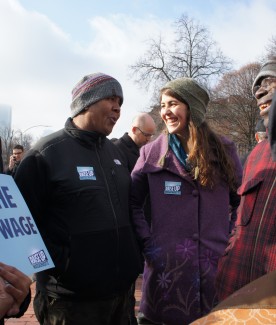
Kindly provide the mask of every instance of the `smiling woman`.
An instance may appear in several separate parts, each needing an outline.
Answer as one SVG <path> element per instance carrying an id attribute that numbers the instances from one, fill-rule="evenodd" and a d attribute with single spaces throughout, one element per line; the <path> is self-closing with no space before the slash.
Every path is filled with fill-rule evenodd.
<path id="1" fill-rule="evenodd" d="M 214 133 L 205 121 L 206 110 L 209 100 L 209 95 L 205 88 L 192 78 L 181 78 L 168 82 L 161 90 L 161 116 L 166 125 L 166 132 L 140 149 L 140 156 L 132 172 L 131 204 L 133 213 L 133 221 L 145 258 L 143 289 L 139 316 L 139 324 L 168 324 L 172 325 L 187 324 L 207 313 L 216 304 L 215 281 L 218 260 L 226 246 L 229 233 L 235 221 L 237 208 L 240 200 L 236 191 L 241 181 L 242 169 L 234 144 L 225 138 Z M 151 205 L 151 225 L 146 222 L 144 211 L 144 204 L 148 197 Z M 231 211 L 229 220 L 229 205 Z"/>

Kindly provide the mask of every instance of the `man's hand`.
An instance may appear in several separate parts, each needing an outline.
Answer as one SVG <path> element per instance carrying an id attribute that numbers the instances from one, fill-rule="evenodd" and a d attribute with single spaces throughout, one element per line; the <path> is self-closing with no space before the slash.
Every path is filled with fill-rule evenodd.
<path id="1" fill-rule="evenodd" d="M 9 167 L 8 165 L 9 170 L 13 170 L 14 166 L 16 161 L 15 156 L 11 155 L 9 161 Z"/>
<path id="2" fill-rule="evenodd" d="M 4 280 L 0 277 L 0 319 L 9 311 L 12 306 L 14 302 L 14 301 L 11 295 L 10 295 L 5 291 L 5 287 L 6 285 Z"/>
<path id="3" fill-rule="evenodd" d="M 26 275 L 14 267 L 5 264 L 0 262 L 0 277 L 2 278 L 0 286 L 0 306 L 2 303 L 2 299 L 5 306 L 10 303 L 7 310 L 3 313 L 9 316 L 17 314 L 19 311 L 20 306 L 26 297 L 28 295 L 31 283 L 31 279 Z M 2 310 L 2 305 L 0 309 Z"/>

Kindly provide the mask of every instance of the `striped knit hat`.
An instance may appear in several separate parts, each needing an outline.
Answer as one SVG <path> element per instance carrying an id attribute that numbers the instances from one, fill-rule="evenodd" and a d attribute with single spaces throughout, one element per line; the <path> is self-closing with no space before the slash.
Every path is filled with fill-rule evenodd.
<path id="1" fill-rule="evenodd" d="M 120 84 L 117 80 L 110 76 L 102 73 L 95 73 L 83 77 L 72 90 L 71 116 L 73 118 L 86 108 L 91 105 L 101 100 L 109 97 L 116 96 L 121 98 L 120 106 L 123 102 L 123 93 L 122 88 Z"/>

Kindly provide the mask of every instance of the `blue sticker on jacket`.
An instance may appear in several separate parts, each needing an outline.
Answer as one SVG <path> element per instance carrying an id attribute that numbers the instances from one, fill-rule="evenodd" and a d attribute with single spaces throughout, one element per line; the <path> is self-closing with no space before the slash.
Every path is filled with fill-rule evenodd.
<path id="1" fill-rule="evenodd" d="M 79 179 L 82 180 L 96 180 L 96 175 L 95 177 L 94 168 L 92 167 L 77 167 L 77 170 L 79 174 Z"/>
<path id="2" fill-rule="evenodd" d="M 165 187 L 164 194 L 175 195 L 181 195 L 181 182 L 165 181 Z"/>

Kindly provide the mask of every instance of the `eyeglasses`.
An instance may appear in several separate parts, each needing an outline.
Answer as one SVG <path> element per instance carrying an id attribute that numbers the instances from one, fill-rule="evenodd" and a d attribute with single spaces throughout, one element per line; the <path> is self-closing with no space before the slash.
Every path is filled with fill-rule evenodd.
<path id="1" fill-rule="evenodd" d="M 253 93 L 255 97 L 256 96 L 256 92 L 261 88 L 264 88 L 266 90 L 270 89 L 273 83 L 276 83 L 276 78 L 270 77 L 266 77 L 268 78 L 263 79 L 260 85 L 256 85 L 253 89 Z"/>
<path id="2" fill-rule="evenodd" d="M 154 136 L 154 134 L 151 134 L 143 132 L 139 127 L 136 127 L 144 136 L 148 138 L 149 137 L 150 138 Z"/>

